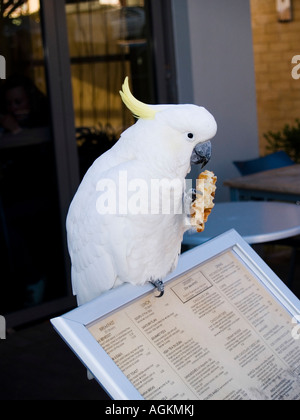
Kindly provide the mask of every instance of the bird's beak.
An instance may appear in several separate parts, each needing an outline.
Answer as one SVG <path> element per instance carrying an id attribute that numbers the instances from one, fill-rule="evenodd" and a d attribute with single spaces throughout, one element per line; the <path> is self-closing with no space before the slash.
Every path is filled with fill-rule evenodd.
<path id="1" fill-rule="evenodd" d="M 211 150 L 212 150 L 210 141 L 207 141 L 203 143 L 198 143 L 193 150 L 191 157 L 191 164 L 202 164 L 201 168 L 203 168 L 209 161 L 211 157 Z"/>

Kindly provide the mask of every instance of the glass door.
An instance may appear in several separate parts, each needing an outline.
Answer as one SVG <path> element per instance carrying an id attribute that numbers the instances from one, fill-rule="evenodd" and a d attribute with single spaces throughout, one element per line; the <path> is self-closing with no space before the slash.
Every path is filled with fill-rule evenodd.
<path id="1" fill-rule="evenodd" d="M 167 0 L 0 0 L 0 265 L 0 315 L 6 316 L 7 324 L 13 326 L 68 310 L 75 304 L 70 281 L 70 261 L 67 248 L 65 222 L 69 205 L 86 170 L 98 156 L 112 146 L 122 131 L 134 122 L 133 117 L 122 103 L 118 93 L 125 77 L 129 76 L 132 91 L 137 98 L 147 103 L 171 103 L 175 99 L 175 68 L 172 54 L 171 1 Z"/>
<path id="2" fill-rule="evenodd" d="M 0 245 L 0 311 L 2 315 L 35 307 L 65 296 L 67 292 L 63 252 L 63 246 L 58 189 L 52 118 L 45 63 L 45 55 L 41 24 L 40 3 L 36 0 L 2 0 L 0 4 L 0 54 L 5 60 L 5 77 L 0 82 Z"/>

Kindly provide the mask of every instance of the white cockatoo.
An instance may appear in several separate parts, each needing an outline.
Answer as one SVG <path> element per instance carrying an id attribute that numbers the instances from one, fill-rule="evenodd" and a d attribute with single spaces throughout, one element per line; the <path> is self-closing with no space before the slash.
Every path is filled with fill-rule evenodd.
<path id="1" fill-rule="evenodd" d="M 72 264 L 71 273 L 73 292 L 77 297 L 78 306 L 87 302 L 101 294 L 126 282 L 136 285 L 142 285 L 149 281 L 163 294 L 163 279 L 176 267 L 184 232 L 189 228 L 184 203 L 189 202 L 185 198 L 185 179 L 191 168 L 191 163 L 205 165 L 211 157 L 211 144 L 209 140 L 216 134 L 217 126 L 214 118 L 205 108 L 190 104 L 182 105 L 148 105 L 137 100 L 132 95 L 126 78 L 120 94 L 125 104 L 137 119 L 137 122 L 122 133 L 117 143 L 109 150 L 97 158 L 84 177 L 71 203 L 67 217 L 67 229 L 68 247 Z"/>

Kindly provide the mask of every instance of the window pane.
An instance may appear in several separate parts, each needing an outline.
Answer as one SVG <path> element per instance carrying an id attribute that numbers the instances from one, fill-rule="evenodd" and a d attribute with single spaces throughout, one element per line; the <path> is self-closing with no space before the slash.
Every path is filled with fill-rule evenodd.
<path id="1" fill-rule="evenodd" d="M 119 91 L 126 75 L 128 76 L 135 96 L 142 101 L 150 103 L 154 101 L 151 55 L 150 51 L 148 18 L 143 0 L 114 0 L 80 1 L 66 1 L 69 49 L 71 58 L 72 81 L 75 119 L 81 177 L 97 157 L 113 145 L 122 131 L 134 122 L 133 117 L 123 104 L 119 95 Z"/>

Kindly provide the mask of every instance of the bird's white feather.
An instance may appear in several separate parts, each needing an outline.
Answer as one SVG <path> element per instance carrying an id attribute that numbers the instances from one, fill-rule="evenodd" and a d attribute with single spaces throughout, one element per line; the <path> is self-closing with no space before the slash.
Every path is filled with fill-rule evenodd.
<path id="1" fill-rule="evenodd" d="M 80 305 L 98 296 L 105 291 L 126 282 L 136 285 L 141 285 L 148 281 L 162 279 L 175 268 L 180 251 L 183 234 L 186 228 L 184 212 L 177 214 L 177 209 L 181 207 L 185 178 L 190 169 L 190 157 L 195 143 L 204 142 L 215 135 L 216 127 L 213 117 L 203 108 L 192 105 L 168 106 L 157 106 L 154 120 L 140 120 L 124 132 L 115 146 L 96 160 L 84 177 L 70 206 L 67 218 L 67 226 L 68 245 L 72 266 L 72 279 L 73 291 Z M 153 212 L 150 195 L 145 206 L 150 210 L 144 214 L 137 214 L 129 209 L 130 199 L 137 208 L 146 197 L 138 195 L 138 189 L 130 188 L 141 184 L 147 187 L 150 193 L 153 180 L 170 180 L 179 179 L 182 183 L 176 191 L 171 211 L 164 214 L 159 206 L 160 212 Z M 99 204 L 108 192 L 103 187 L 105 182 L 116 187 L 116 214 L 105 214 L 99 210 Z M 194 132 L 194 140 L 190 141 L 185 134 Z M 120 206 L 127 206 L 128 212 L 120 211 Z M 122 186 L 126 185 L 127 191 L 123 191 L 120 186 L 120 179 Z"/>

